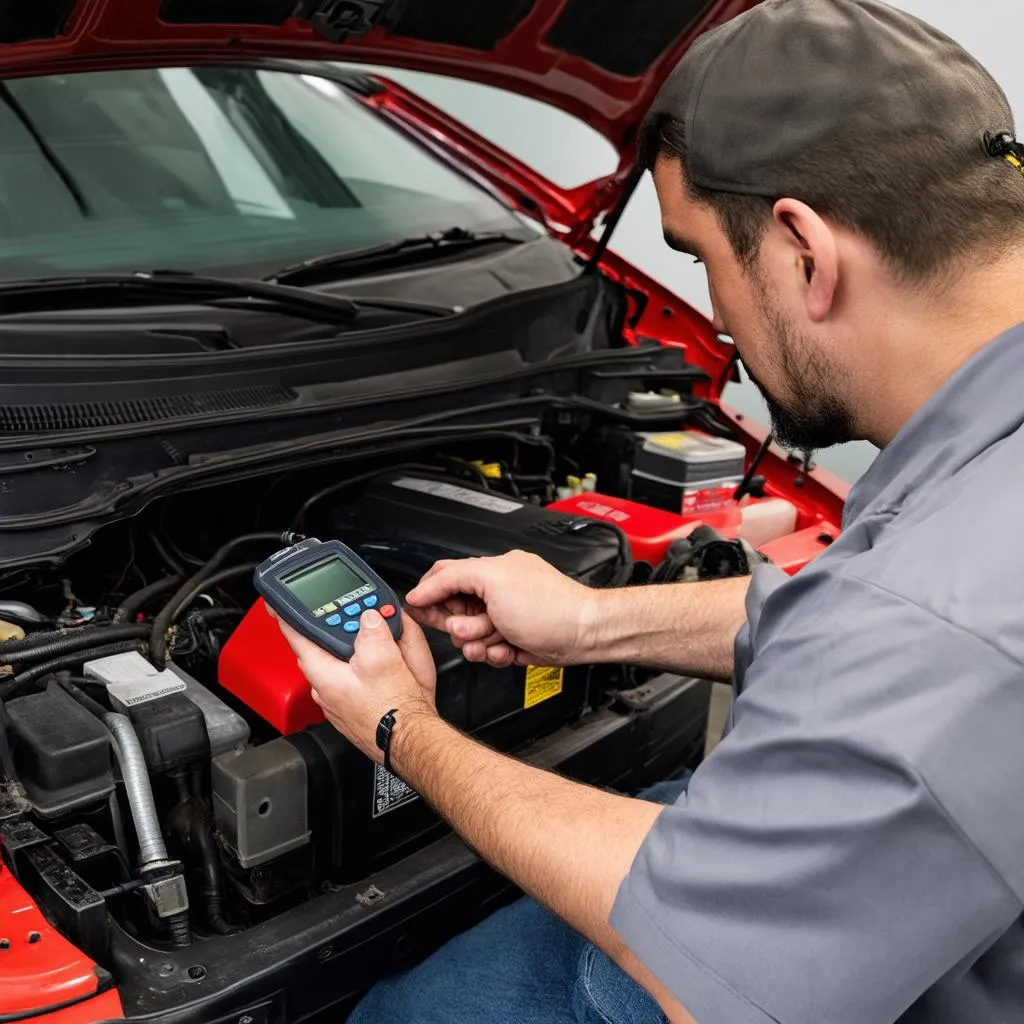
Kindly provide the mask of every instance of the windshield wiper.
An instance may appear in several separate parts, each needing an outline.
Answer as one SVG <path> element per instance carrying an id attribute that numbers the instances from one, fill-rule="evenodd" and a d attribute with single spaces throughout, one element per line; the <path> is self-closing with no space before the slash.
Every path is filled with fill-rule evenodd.
<path id="1" fill-rule="evenodd" d="M 92 274 L 0 281 L 1 316 L 39 310 L 40 300 L 44 301 L 43 312 L 53 308 L 51 300 L 61 297 L 74 298 L 80 293 L 94 301 L 108 293 L 109 305 L 121 306 L 126 291 L 141 296 L 192 304 L 280 312 L 334 325 L 352 325 L 365 311 L 372 310 L 428 317 L 445 317 L 461 312 L 459 307 L 388 297 L 347 298 L 266 281 L 197 275 L 184 271 L 154 271 L 123 274 Z M 248 305 L 254 301 L 268 305 Z M 23 300 L 19 309 L 18 298 Z"/>
<path id="2" fill-rule="evenodd" d="M 323 255 L 289 265 L 268 276 L 263 280 L 283 284 L 297 284 L 318 279 L 329 273 L 371 269 L 376 262 L 384 262 L 395 256 L 412 256 L 418 261 L 427 261 L 441 255 L 449 255 L 478 247 L 498 244 L 519 245 L 525 240 L 504 232 L 475 232 L 459 227 L 453 227 L 446 230 L 402 239 L 373 246 Z"/>
<path id="3" fill-rule="evenodd" d="M 48 142 L 25 108 L 15 97 L 6 83 L 0 81 L 0 102 L 4 103 L 18 120 L 35 143 L 42 156 L 65 186 L 83 217 L 90 218 L 94 216 L 94 212 L 82 189 L 68 167 Z"/>

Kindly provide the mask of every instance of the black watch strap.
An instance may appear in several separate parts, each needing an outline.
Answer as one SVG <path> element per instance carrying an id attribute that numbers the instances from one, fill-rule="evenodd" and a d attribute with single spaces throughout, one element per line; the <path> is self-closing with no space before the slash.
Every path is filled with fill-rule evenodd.
<path id="1" fill-rule="evenodd" d="M 392 733 L 396 723 L 396 715 L 397 709 L 392 709 L 383 716 L 378 724 L 376 731 L 376 743 L 378 747 L 384 754 L 384 768 L 393 774 L 390 756 L 390 742 Z"/>

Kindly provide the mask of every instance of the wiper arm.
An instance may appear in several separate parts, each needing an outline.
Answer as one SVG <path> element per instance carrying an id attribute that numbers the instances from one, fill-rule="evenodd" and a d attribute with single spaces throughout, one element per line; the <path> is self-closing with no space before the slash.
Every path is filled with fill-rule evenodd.
<path id="1" fill-rule="evenodd" d="M 120 305 L 124 292 L 200 305 L 224 305 L 255 300 L 307 319 L 329 323 L 350 325 L 367 309 L 383 310 L 437 317 L 460 312 L 460 308 L 396 299 L 371 297 L 355 299 L 331 295 L 283 284 L 257 280 L 197 275 L 186 271 L 161 270 L 123 274 L 90 274 L 16 280 L 0 282 L 0 297 L 3 301 L 2 316 L 35 309 L 39 301 L 78 294 L 100 296 L 106 291 L 114 300 L 111 305 Z M 25 300 L 23 308 L 16 308 L 18 298 Z"/>
<path id="2" fill-rule="evenodd" d="M 443 231 L 405 238 L 374 246 L 328 254 L 291 264 L 271 274 L 264 280 L 281 284 L 298 284 L 322 277 L 325 272 L 360 270 L 387 258 L 408 253 L 415 254 L 425 261 L 436 256 L 493 244 L 504 243 L 511 245 L 523 244 L 524 239 L 502 232 L 473 232 L 460 227 L 454 227 Z"/>

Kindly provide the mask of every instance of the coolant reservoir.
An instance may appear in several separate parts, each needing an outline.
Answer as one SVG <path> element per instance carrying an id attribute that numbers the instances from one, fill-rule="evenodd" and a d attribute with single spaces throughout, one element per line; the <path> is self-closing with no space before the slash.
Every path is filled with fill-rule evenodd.
<path id="1" fill-rule="evenodd" d="M 780 498 L 768 498 L 742 505 L 741 512 L 742 518 L 738 536 L 755 548 L 793 533 L 796 529 L 797 517 L 797 509 L 791 502 Z"/>
<path id="2" fill-rule="evenodd" d="M 25 638 L 25 633 L 23 628 L 15 624 L 0 620 L 0 642 L 15 641 L 21 640 Z"/>

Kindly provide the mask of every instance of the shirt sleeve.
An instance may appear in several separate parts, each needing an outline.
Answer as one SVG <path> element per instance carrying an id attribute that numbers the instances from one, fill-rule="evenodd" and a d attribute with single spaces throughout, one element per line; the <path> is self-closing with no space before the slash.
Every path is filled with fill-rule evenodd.
<path id="1" fill-rule="evenodd" d="M 1020 667 L 980 639 L 898 597 L 855 579 L 831 580 L 798 615 L 784 605 L 762 624 L 759 648 L 735 708 L 732 731 L 694 775 L 687 795 L 657 818 L 617 896 L 610 921 L 634 952 L 701 1024 L 764 1024 L 769 1021 L 850 1024 L 896 1021 L 930 986 L 1009 927 L 1021 913 L 1021 902 L 998 865 L 1004 852 L 1019 861 L 1022 826 L 975 813 L 980 830 L 952 815 L 945 801 L 999 809 L 1017 799 L 1024 766 L 1020 738 Z M 960 761 L 967 729 L 978 763 Z M 988 736 L 978 737 L 976 726 L 995 717 Z"/>

